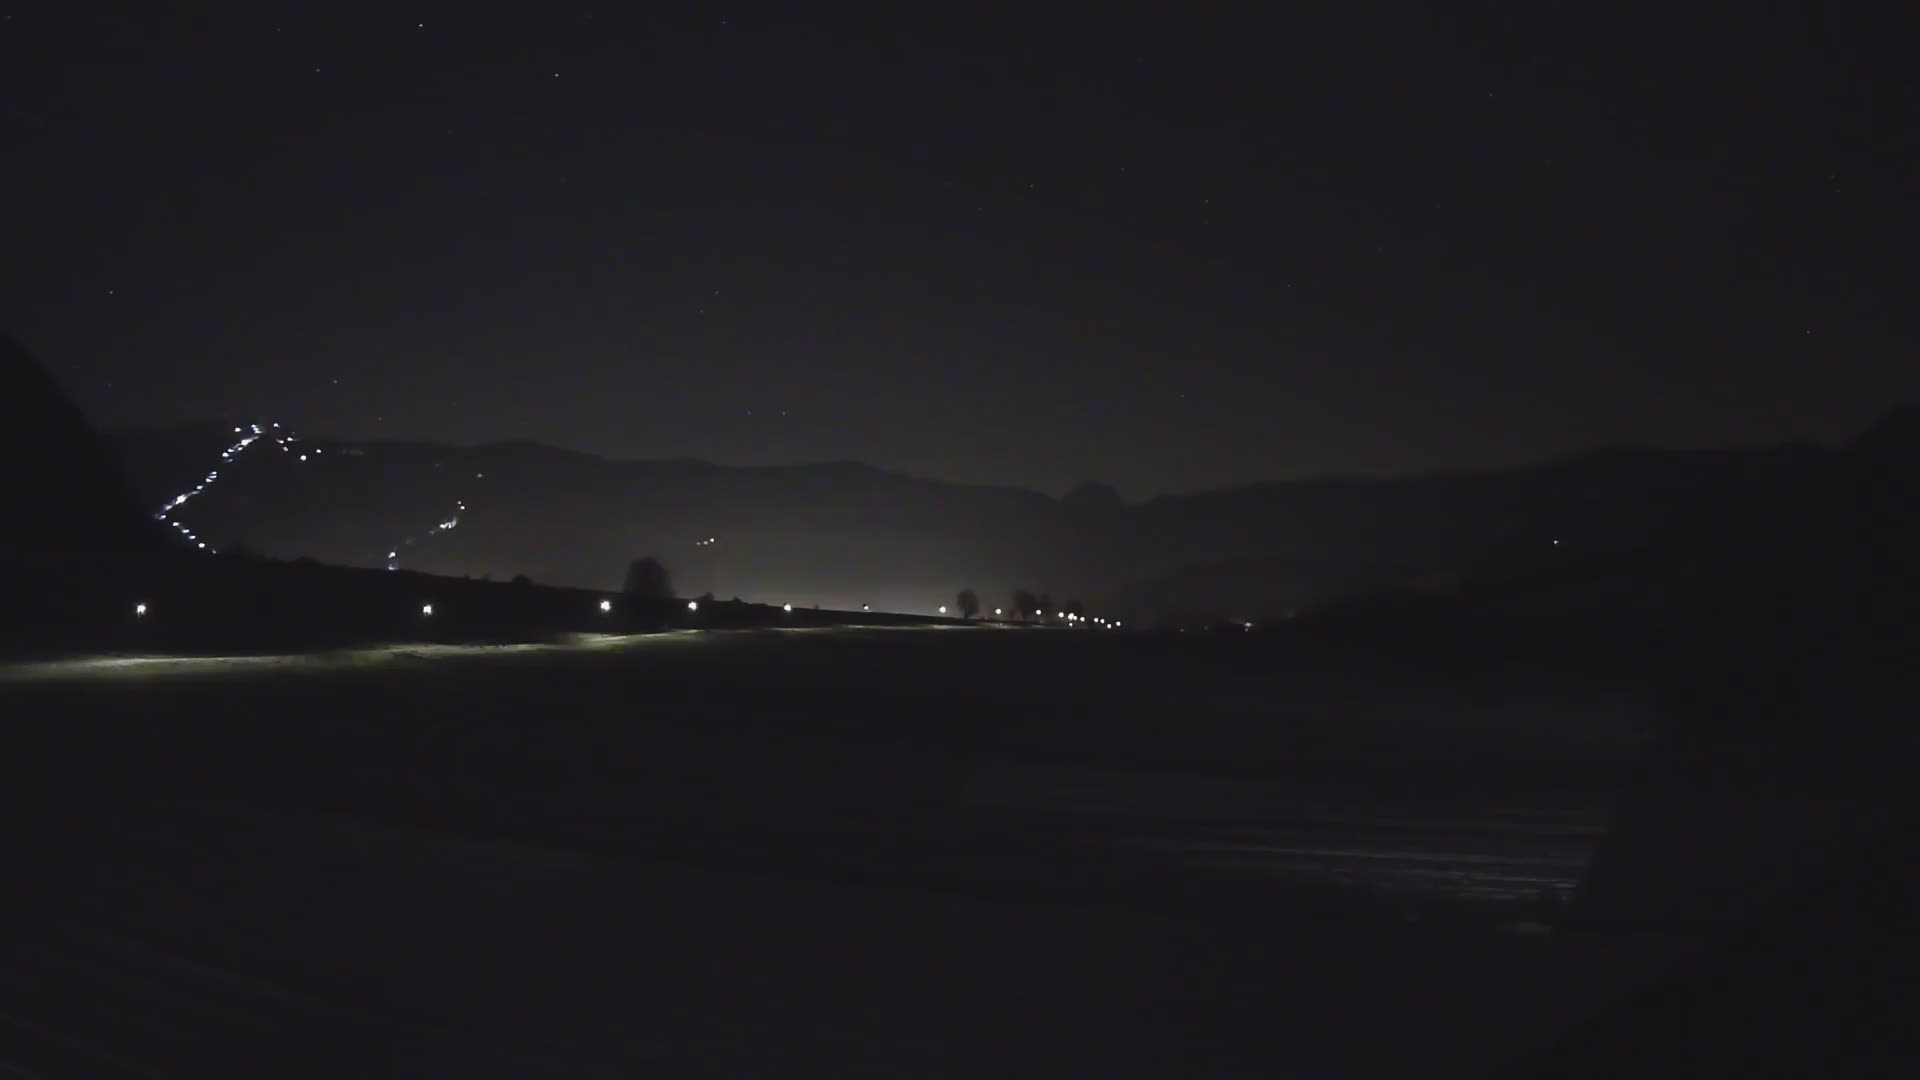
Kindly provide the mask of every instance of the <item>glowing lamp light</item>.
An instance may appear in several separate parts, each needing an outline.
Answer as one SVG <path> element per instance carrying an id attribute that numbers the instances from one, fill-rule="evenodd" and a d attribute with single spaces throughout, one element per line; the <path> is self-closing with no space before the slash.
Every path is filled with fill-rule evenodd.
<path id="1" fill-rule="evenodd" d="M 431 617 L 434 612 L 433 606 L 430 602 L 422 605 L 421 610 L 422 617 Z"/>
<path id="2" fill-rule="evenodd" d="M 938 609 L 938 613 L 944 615 L 947 613 L 947 607 L 944 605 L 940 605 Z"/>
<path id="3" fill-rule="evenodd" d="M 598 603 L 599 610 L 603 613 L 609 613 L 612 609 L 611 601 L 607 599 L 603 599 Z"/>
<path id="4" fill-rule="evenodd" d="M 870 604 L 862 604 L 862 611 L 870 611 Z"/>
<path id="5" fill-rule="evenodd" d="M 693 612 L 697 611 L 699 606 L 698 601 L 689 601 L 687 605 L 687 610 Z"/>
<path id="6" fill-rule="evenodd" d="M 783 611 L 790 614 L 793 610 L 793 606 L 790 602 L 783 605 Z"/>
<path id="7" fill-rule="evenodd" d="M 134 614 L 138 617 L 143 617 L 147 614 L 148 608 L 147 603 L 141 602 L 134 605 Z"/>
<path id="8" fill-rule="evenodd" d="M 1003 614 L 1003 610 L 1000 608 L 994 608 L 994 614 L 997 618 Z"/>

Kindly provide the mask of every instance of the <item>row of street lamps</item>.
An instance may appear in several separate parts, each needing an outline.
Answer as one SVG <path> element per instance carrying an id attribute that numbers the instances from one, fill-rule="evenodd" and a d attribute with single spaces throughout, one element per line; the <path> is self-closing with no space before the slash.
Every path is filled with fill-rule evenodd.
<path id="1" fill-rule="evenodd" d="M 1123 624 L 1117 620 L 1109 620 L 1099 617 L 1086 617 L 1063 612 L 1056 614 L 1057 618 L 1072 625 L 1077 624 L 1119 629 Z M 149 615 L 150 609 L 148 602 L 141 601 L 132 605 L 135 619 L 144 619 Z M 603 597 L 597 604 L 598 611 L 604 615 L 612 613 L 614 609 L 613 600 Z M 435 613 L 434 605 L 431 601 L 420 604 L 419 612 L 422 618 L 432 618 Z M 687 612 L 698 612 L 700 605 L 698 600 L 689 600 L 686 604 Z M 782 604 L 782 612 L 790 614 L 795 608 L 791 602 Z M 996 608 L 994 612 L 995 617 L 1004 617 L 1004 609 Z M 940 615 L 947 615 L 947 605 L 940 605 L 939 610 Z M 1044 619 L 1044 612 L 1035 611 L 1034 617 Z M 871 611 L 870 605 L 862 604 L 862 611 Z"/>

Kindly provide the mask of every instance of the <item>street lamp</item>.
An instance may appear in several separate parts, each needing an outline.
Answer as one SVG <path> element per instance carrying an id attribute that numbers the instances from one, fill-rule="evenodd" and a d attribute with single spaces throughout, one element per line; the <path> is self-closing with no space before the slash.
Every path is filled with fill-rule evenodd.
<path id="1" fill-rule="evenodd" d="M 148 608 L 147 604 L 143 602 L 138 602 L 134 607 L 134 614 L 138 617 L 143 617 L 147 614 Z"/>
<path id="2" fill-rule="evenodd" d="M 699 605 L 697 600 L 687 602 L 687 609 L 691 612 L 697 612 Z"/>
<path id="3" fill-rule="evenodd" d="M 783 605 L 783 611 L 790 614 L 793 610 L 793 606 L 790 602 Z"/>
<path id="4" fill-rule="evenodd" d="M 599 610 L 603 613 L 610 613 L 612 609 L 612 602 L 608 599 L 601 599 L 598 604 Z"/>
<path id="5" fill-rule="evenodd" d="M 424 603 L 420 609 L 422 617 L 431 617 L 434 611 L 432 603 Z"/>

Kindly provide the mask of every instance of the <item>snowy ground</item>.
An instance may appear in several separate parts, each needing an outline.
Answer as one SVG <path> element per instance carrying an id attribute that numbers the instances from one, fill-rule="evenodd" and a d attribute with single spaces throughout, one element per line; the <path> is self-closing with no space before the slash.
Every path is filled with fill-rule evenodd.
<path id="1" fill-rule="evenodd" d="M 1448 672 L 1365 672 L 1233 646 L 991 632 L 843 630 L 676 634 L 509 647 L 410 646 L 282 657 L 90 657 L 0 670 L 0 703 L 15 717 L 30 781 L 12 785 L 19 870 L 40 886 L 18 896 L 0 1021 L 38 1061 L 97 1051 L 151 1067 L 247 1060 L 367 1061 L 375 1074 L 433 1065 L 496 1075 L 738 1072 L 1371 1075 L 1383 1069 L 1466 1072 L 1513 1055 L 1674 960 L 1677 939 L 1656 930 L 1574 942 L 1533 933 L 1537 900 L 1577 882 L 1611 805 L 1645 747 L 1645 718 L 1631 690 Z"/>

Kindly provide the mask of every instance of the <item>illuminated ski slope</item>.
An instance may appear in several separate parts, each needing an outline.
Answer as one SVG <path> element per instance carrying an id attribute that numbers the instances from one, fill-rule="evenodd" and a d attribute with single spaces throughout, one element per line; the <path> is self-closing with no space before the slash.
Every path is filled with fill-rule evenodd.
<path id="1" fill-rule="evenodd" d="M 185 522 L 179 519 L 178 512 L 190 502 L 213 487 L 221 477 L 221 468 L 231 464 L 256 445 L 265 444 L 271 445 L 303 462 L 324 452 L 320 447 L 296 449 L 299 438 L 279 423 L 270 421 L 265 424 L 255 423 L 235 427 L 232 432 L 239 438 L 220 453 L 218 463 L 191 487 L 177 494 L 153 515 L 156 519 L 169 525 L 198 550 L 214 552 L 213 548 Z M 457 528 L 468 507 L 464 500 L 455 499 L 455 511 L 421 534 L 410 536 L 392 545 L 387 552 L 386 565 L 389 570 L 399 569 L 400 551 Z"/>
<path id="2" fill-rule="evenodd" d="M 284 453 L 294 453 L 293 444 L 298 440 L 290 433 L 282 433 L 280 424 L 271 421 L 265 429 L 258 423 L 234 428 L 234 434 L 241 436 L 238 440 L 221 452 L 219 460 L 222 465 L 232 463 L 263 438 L 275 445 Z M 155 518 L 172 526 L 200 550 L 213 550 L 189 526 L 173 517 L 176 511 L 214 485 L 222 475 L 217 467 L 210 471 L 194 486 L 178 494 L 155 514 Z M 309 453 L 317 455 L 322 452 L 318 447 L 308 451 L 301 451 L 298 456 L 301 462 L 308 460 Z"/>

